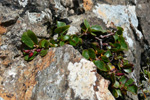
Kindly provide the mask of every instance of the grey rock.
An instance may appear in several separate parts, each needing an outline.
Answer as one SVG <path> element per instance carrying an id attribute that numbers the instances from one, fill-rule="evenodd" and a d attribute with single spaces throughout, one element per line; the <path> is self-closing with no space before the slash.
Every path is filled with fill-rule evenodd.
<path id="1" fill-rule="evenodd" d="M 116 5 L 136 5 L 137 1 L 138 0 L 100 0 L 102 1 L 96 0 L 97 2 L 105 4 Z"/>
<path id="2" fill-rule="evenodd" d="M 149 7 L 150 3 L 150 2 L 145 0 L 137 0 L 136 11 L 139 22 L 138 28 L 141 30 L 144 38 L 144 44 L 142 46 L 144 50 L 143 51 L 141 55 L 141 70 L 142 70 L 149 67 L 150 51 L 150 45 L 149 47 L 150 43 L 150 38 L 149 40 L 150 36 L 150 33 L 149 35 L 150 29 L 149 30 L 150 24 L 149 26 L 150 18 L 150 11 L 148 10 L 150 6 Z M 143 84 L 143 89 L 149 91 L 150 86 L 149 86 L 146 84 L 145 84 L 142 82 L 144 85 Z M 146 99 L 149 99 L 149 94 L 145 93 L 147 97 Z M 148 83 L 149 83 L 147 79 L 145 82 Z M 142 92 L 142 90 L 138 91 L 141 92 Z"/>
<path id="3" fill-rule="evenodd" d="M 106 25 L 102 19 L 98 19 L 96 14 L 95 14 L 92 12 L 87 12 L 87 13 L 80 15 L 76 15 L 68 17 L 68 19 L 71 23 L 70 22 L 70 27 L 67 33 L 68 34 L 72 35 L 73 34 L 78 34 L 76 33 L 80 34 L 81 28 L 81 23 L 82 25 L 85 19 L 89 22 L 91 26 L 94 25 L 99 25 L 104 29 L 106 29 Z"/>
<path id="4" fill-rule="evenodd" d="M 150 11 L 148 10 L 149 8 L 150 3 L 146 1 L 139 1 L 139 2 L 136 7 L 138 9 L 136 9 L 138 20 L 139 18 L 139 27 L 143 33 L 145 39 L 146 39 L 149 44 L 150 44 L 150 39 L 149 41 L 150 35 L 148 34 L 150 30 L 149 29 L 150 24 L 149 26 L 150 18 Z"/>
<path id="5" fill-rule="evenodd" d="M 96 24 L 101 25 L 106 30 L 106 25 L 109 26 L 110 22 L 114 22 L 115 26 L 122 26 L 124 29 L 124 36 L 129 45 L 129 51 L 126 52 L 127 59 L 134 63 L 135 68 L 133 73 L 129 77 L 133 77 L 138 86 L 140 76 L 139 75 L 142 66 L 146 66 L 146 58 L 150 58 L 150 41 L 149 26 L 150 18 L 149 1 L 145 0 L 82 0 L 20 0 L 0 0 L 0 11 L 1 25 L 7 28 L 7 33 L 4 33 L 4 35 L 0 36 L 0 58 L 0 68 L 0 83 L 3 83 L 4 89 L 9 92 L 7 96 L 13 97 L 20 95 L 19 100 L 23 98 L 29 100 L 30 96 L 28 93 L 31 92 L 30 89 L 32 90 L 32 98 L 36 100 L 37 99 L 47 98 L 51 98 L 55 100 L 61 98 L 69 98 L 68 100 L 80 99 L 81 95 L 77 93 L 75 88 L 69 89 L 73 83 L 69 83 L 68 75 L 70 70 L 66 67 L 70 60 L 70 64 L 74 65 L 75 62 L 77 64 L 82 63 L 78 60 L 77 62 L 71 59 L 76 59 L 82 56 L 76 52 L 76 54 L 73 54 L 74 50 L 67 46 L 62 48 L 55 49 L 54 52 L 56 60 L 50 64 L 47 68 L 42 70 L 38 70 L 36 79 L 38 83 L 34 86 L 30 84 L 29 88 L 25 88 L 26 93 L 21 91 L 25 91 L 24 90 L 23 84 L 27 81 L 28 75 L 22 75 L 26 70 L 35 71 L 34 66 L 35 68 L 36 63 L 42 61 L 37 58 L 29 65 L 23 60 L 21 50 L 21 36 L 25 31 L 29 29 L 33 31 L 40 38 L 48 38 L 52 35 L 49 33 L 49 25 L 53 24 L 54 21 L 58 20 L 67 19 L 67 24 L 70 23 L 71 25 L 67 34 L 74 34 L 79 33 L 81 29 L 80 26 L 83 22 L 84 19 L 87 19 L 92 26 Z M 129 92 L 126 98 L 128 100 L 132 99 L 137 100 L 138 98 L 130 93 Z M 23 77 L 22 82 L 18 82 L 17 78 L 18 79 Z M 66 73 L 61 72 L 63 66 Z M 19 90 L 18 86 L 22 88 L 23 90 Z M 50 79 L 51 84 L 48 83 Z M 87 96 L 88 99 L 92 99 L 91 98 Z M 52 76 L 49 72 L 53 73 Z M 55 66 L 59 67 L 61 68 L 56 68 Z M 27 94 L 23 96 L 21 94 Z M 59 89 L 63 86 L 64 88 Z M 60 84 L 55 84 L 60 82 Z M 16 90 L 15 92 L 11 90 Z M 21 71 L 18 69 L 21 68 Z M 31 88 L 33 87 L 33 91 Z M 14 95 L 12 96 L 11 93 Z"/>
<path id="6" fill-rule="evenodd" d="M 32 99 L 40 100 L 44 99 L 45 100 L 60 100 L 58 99 L 65 100 L 77 100 L 75 99 L 83 100 L 81 99 L 86 100 L 84 99 L 92 100 L 99 99 L 97 100 L 109 98 L 111 100 L 115 99 L 111 96 L 111 94 L 107 91 L 106 87 L 98 87 L 98 91 L 95 91 L 94 93 L 94 87 L 92 87 L 96 85 L 96 83 L 93 84 L 97 79 L 95 75 L 97 74 L 94 72 L 95 68 L 93 63 L 82 58 L 78 51 L 76 51 L 70 46 L 63 46 L 65 47 L 61 47 L 54 50 L 55 52 L 55 54 L 54 59 L 56 56 L 56 61 L 55 61 L 49 65 L 49 67 L 42 71 L 37 75 L 36 79 L 38 82 L 38 84 L 34 87 Z M 106 80 L 101 79 L 101 83 L 99 80 L 100 85 L 103 84 L 108 84 Z M 103 90 L 104 95 L 98 94 L 102 92 Z M 107 96 L 105 96 L 105 92 L 107 92 Z M 102 90 L 101 88 L 106 88 Z M 79 57 L 80 58 L 82 59 L 79 60 Z"/>
<path id="7" fill-rule="evenodd" d="M 108 89 L 109 81 L 105 80 L 102 76 L 98 75 L 96 71 L 96 67 L 93 62 L 89 61 L 82 57 L 80 53 L 71 46 L 67 45 L 65 45 L 65 46 L 57 48 L 51 48 L 48 53 L 44 58 L 37 56 L 34 60 L 30 62 L 26 62 L 21 58 L 16 58 L 16 61 L 13 61 L 11 65 L 7 69 L 0 70 L 2 72 L 0 76 L 0 81 L 0 85 L 3 89 L 0 88 L 0 93 L 1 97 L 7 100 L 9 98 L 17 100 L 71 100 L 78 100 L 76 99 L 83 100 L 96 100 L 96 99 L 100 100 L 102 99 L 107 100 L 107 99 L 111 100 L 115 100 L 114 98 Z"/>
<path id="8" fill-rule="evenodd" d="M 74 6 L 73 0 L 62 0 L 60 1 L 63 6 L 66 7 L 73 8 Z"/>

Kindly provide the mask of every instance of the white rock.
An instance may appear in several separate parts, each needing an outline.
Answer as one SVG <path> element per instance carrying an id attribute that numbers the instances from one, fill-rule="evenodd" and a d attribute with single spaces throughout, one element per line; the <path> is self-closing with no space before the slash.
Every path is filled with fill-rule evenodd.
<path id="1" fill-rule="evenodd" d="M 102 19 L 105 23 L 105 24 L 109 25 L 112 21 L 116 26 L 120 26 L 124 28 L 124 32 L 123 36 L 127 39 L 126 40 L 131 48 L 133 47 L 133 43 L 135 43 L 131 40 L 133 40 L 128 33 L 128 31 L 131 31 L 130 26 L 130 24 L 132 24 L 136 31 L 137 35 L 140 39 L 143 37 L 142 33 L 137 29 L 138 25 L 138 20 L 136 16 L 135 6 L 130 6 L 118 5 L 114 6 L 116 5 L 101 4 L 99 4 L 95 6 L 95 10 L 94 8 L 93 11 L 97 16 L 98 18 Z"/>

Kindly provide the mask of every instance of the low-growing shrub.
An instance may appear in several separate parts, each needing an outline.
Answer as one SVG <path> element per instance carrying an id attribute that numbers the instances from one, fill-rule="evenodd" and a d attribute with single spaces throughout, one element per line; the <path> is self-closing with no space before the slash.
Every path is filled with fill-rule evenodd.
<path id="1" fill-rule="evenodd" d="M 90 26 L 90 25 L 87 20 L 84 20 L 84 22 L 81 28 L 82 29 L 80 35 L 67 35 L 66 33 L 70 26 L 63 22 L 57 21 L 57 23 L 56 27 L 54 31 L 54 34 L 58 34 L 58 38 L 56 39 L 50 38 L 49 40 L 43 39 L 39 41 L 38 40 L 35 34 L 30 30 L 24 32 L 21 39 L 23 43 L 23 52 L 25 60 L 29 61 L 33 59 L 37 54 L 41 54 L 39 55 L 44 56 L 47 54 L 49 48 L 51 47 L 55 47 L 62 46 L 66 44 L 69 44 L 73 46 L 81 52 L 83 56 L 84 57 L 89 60 L 94 62 L 94 63 L 97 67 L 99 73 L 104 77 L 110 80 L 111 82 L 109 88 L 114 96 L 115 98 L 121 97 L 124 95 L 126 95 L 127 91 L 128 91 L 134 94 L 137 94 L 137 89 L 138 89 L 133 80 L 133 79 L 127 77 L 129 73 L 133 72 L 133 64 L 129 62 L 125 59 L 124 52 L 126 50 L 128 50 L 128 46 L 123 36 L 123 29 L 124 28 L 120 27 L 113 28 L 109 30 L 104 30 L 101 26 L 97 25 Z"/>

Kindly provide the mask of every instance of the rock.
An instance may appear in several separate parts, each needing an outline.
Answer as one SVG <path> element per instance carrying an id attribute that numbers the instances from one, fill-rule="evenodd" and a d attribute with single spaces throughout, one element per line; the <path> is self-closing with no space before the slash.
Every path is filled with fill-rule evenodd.
<path id="1" fill-rule="evenodd" d="M 142 46 L 138 43 L 142 43 L 139 41 L 142 41 L 143 37 L 143 36 L 140 30 L 138 30 L 138 20 L 136 16 L 135 7 L 136 6 L 130 6 L 116 5 L 118 6 L 103 4 L 99 4 L 95 6 L 95 10 L 94 8 L 93 11 L 97 16 L 99 18 L 103 20 L 108 27 L 112 21 L 116 26 L 120 26 L 124 28 L 124 32 L 123 35 L 126 39 L 127 44 L 128 42 L 129 48 L 128 52 L 126 52 L 127 58 L 129 61 L 133 62 L 135 67 L 134 71 L 131 76 L 135 81 L 137 85 L 140 77 L 140 62 L 141 56 L 136 54 L 142 52 Z M 136 97 L 135 97 L 136 99 L 138 98 Z"/>
<path id="2" fill-rule="evenodd" d="M 87 13 L 80 15 L 76 15 L 68 17 L 69 22 L 71 22 L 70 25 L 70 27 L 67 34 L 75 34 L 79 33 L 80 35 L 81 29 L 81 25 L 84 21 L 86 17 L 86 20 L 90 23 L 91 27 L 93 25 L 99 25 L 104 29 L 106 29 L 106 25 L 103 21 L 102 19 L 98 19 L 96 14 L 95 14 L 92 12 L 87 12 Z"/>
<path id="3" fill-rule="evenodd" d="M 107 96 L 114 99 L 110 93 L 107 89 L 109 81 L 104 80 L 101 76 L 97 76 L 97 73 L 93 72 L 89 72 L 91 76 L 89 76 L 83 71 L 86 70 L 95 70 L 94 64 L 82 58 L 72 47 L 68 46 L 58 48 L 50 49 L 48 55 L 43 58 L 37 57 L 31 62 L 26 63 L 22 57 L 21 46 L 21 37 L 24 32 L 29 29 L 33 31 L 40 38 L 48 38 L 51 36 L 50 31 L 50 26 L 57 20 L 62 20 L 66 22 L 72 26 L 69 29 L 67 34 L 74 34 L 79 33 L 81 29 L 80 26 L 83 22 L 84 19 L 87 19 L 91 25 L 97 24 L 101 26 L 106 30 L 106 24 L 108 27 L 112 21 L 116 26 L 122 26 L 124 29 L 124 36 L 129 45 L 129 51 L 126 52 L 127 59 L 133 63 L 135 67 L 134 71 L 129 77 L 133 77 L 137 85 L 139 84 L 140 75 L 139 75 L 141 67 L 146 66 L 146 58 L 150 58 L 150 52 L 149 47 L 150 42 L 149 27 L 150 14 L 149 7 L 150 3 L 146 0 L 0 0 L 0 10 L 1 8 L 0 17 L 0 28 L 4 28 L 8 29 L 3 32 L 0 31 L 4 35 L 0 35 L 0 89 L 1 91 L 0 98 L 6 99 L 16 99 L 21 100 L 25 97 L 25 100 L 36 99 L 40 100 L 41 98 L 46 100 L 49 97 L 55 100 L 62 98 L 65 100 L 76 99 L 87 99 L 91 100 L 97 98 L 105 98 Z M 86 84 L 88 91 L 84 92 L 84 88 L 82 78 L 90 77 L 92 81 L 87 83 Z M 128 100 L 132 99 L 137 100 L 137 96 L 128 93 L 128 96 L 124 99 Z M 94 77 L 95 73 L 97 78 L 96 82 L 97 87 L 96 89 L 95 85 L 93 91 L 89 85 L 95 83 Z M 78 75 L 79 79 L 74 82 L 72 82 L 73 73 Z M 94 67 L 90 69 L 89 66 L 85 69 L 80 65 L 87 65 L 83 62 L 85 62 Z M 100 84 L 104 83 L 102 82 L 106 83 L 106 89 L 100 89 L 105 86 Z M 98 94 L 102 92 L 108 92 L 108 94 L 104 96 L 102 94 Z M 89 97 L 87 93 L 95 94 Z M 74 66 L 76 69 L 71 70 Z M 81 73 L 85 73 L 85 77 Z M 81 85 L 77 85 L 80 81 Z M 78 70 L 78 67 L 83 70 Z M 52 84 L 47 84 L 50 82 Z M 77 86 L 79 88 L 74 88 Z"/>
<path id="4" fill-rule="evenodd" d="M 83 7 L 85 11 L 90 11 L 94 5 L 94 0 L 83 0 Z"/>
<path id="5" fill-rule="evenodd" d="M 21 60 L 17 62 L 12 62 L 11 66 L 5 70 L 3 70 L 3 74 L 1 74 L 2 78 L 0 83 L 0 97 L 1 97 L 5 100 L 11 99 L 18 100 L 24 100 L 22 99 L 29 100 L 59 100 L 57 99 L 66 100 L 74 100 L 78 99 L 83 100 L 87 99 L 88 100 L 94 100 L 98 99 L 99 100 L 103 99 L 105 100 L 109 99 L 110 100 L 114 100 L 114 98 L 108 89 L 109 81 L 106 80 L 101 76 L 97 74 L 95 65 L 91 62 L 83 58 L 78 51 L 75 50 L 72 46 L 66 45 L 67 46 L 56 48 L 51 48 L 46 56 L 42 58 L 38 56 L 33 61 L 29 62 L 30 63 L 26 62 L 21 58 L 17 60 Z"/>
<path id="6" fill-rule="evenodd" d="M 138 0 L 100 0 L 102 1 L 96 0 L 97 2 L 105 4 L 116 5 L 136 5 L 137 1 Z"/>
<path id="7" fill-rule="evenodd" d="M 150 24 L 149 26 L 150 18 L 150 14 L 149 16 L 150 12 L 149 9 L 148 11 L 150 3 L 146 1 L 138 1 L 138 3 L 136 7 L 138 9 L 136 9 L 138 20 L 139 18 L 139 28 L 143 33 L 145 39 L 148 43 L 149 45 L 150 43 L 150 39 L 149 41 L 150 35 L 148 34 L 150 30 L 149 31 Z"/>
<path id="8" fill-rule="evenodd" d="M 150 28 L 150 23 L 149 25 L 150 19 L 150 11 L 148 10 L 150 6 L 149 7 L 150 3 L 150 2 L 145 0 L 137 0 L 136 10 L 138 21 L 139 19 L 139 23 L 138 27 L 140 31 L 141 30 L 142 33 L 144 38 L 144 44 L 142 46 L 144 50 L 143 51 L 141 54 L 141 70 L 146 69 L 144 68 L 148 68 L 149 64 L 150 54 L 150 38 L 149 40 L 150 36 L 149 31 L 150 31 L 149 26 Z M 142 94 L 142 91 L 144 90 L 145 92 L 145 90 L 149 91 L 150 87 L 148 84 L 146 84 L 144 83 L 149 83 L 148 80 L 144 81 L 144 79 L 141 83 L 145 85 L 143 86 L 143 90 L 141 90 L 138 92 Z M 145 93 L 148 100 L 150 97 L 148 93 Z"/>

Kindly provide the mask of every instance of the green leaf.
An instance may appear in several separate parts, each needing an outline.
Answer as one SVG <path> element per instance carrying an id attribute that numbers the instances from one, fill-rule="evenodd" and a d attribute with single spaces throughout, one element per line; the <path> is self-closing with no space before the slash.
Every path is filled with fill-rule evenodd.
<path id="1" fill-rule="evenodd" d="M 121 45 L 121 49 L 128 49 L 128 45 L 127 44 L 122 36 L 119 36 L 119 40 Z"/>
<path id="2" fill-rule="evenodd" d="M 113 97 L 114 96 L 116 98 L 120 97 L 119 96 L 118 93 L 114 87 L 112 90 Z"/>
<path id="3" fill-rule="evenodd" d="M 65 44 L 63 41 L 60 41 L 59 45 L 62 46 Z"/>
<path id="4" fill-rule="evenodd" d="M 135 94 L 137 94 L 138 87 L 135 85 L 131 85 L 133 86 L 129 86 L 128 85 L 127 90 Z"/>
<path id="5" fill-rule="evenodd" d="M 90 58 L 95 59 L 96 57 L 96 55 L 94 49 L 90 48 L 89 50 L 88 48 L 88 51 Z"/>
<path id="6" fill-rule="evenodd" d="M 86 28 L 90 28 L 90 25 L 86 19 L 84 21 L 84 26 L 85 24 Z"/>
<path id="7" fill-rule="evenodd" d="M 148 75 L 148 71 L 147 70 L 143 70 L 144 74 Z"/>
<path id="8" fill-rule="evenodd" d="M 110 75 L 111 77 L 110 76 L 112 84 L 114 84 L 116 80 L 115 74 L 113 73 Z"/>
<path id="9" fill-rule="evenodd" d="M 109 62 L 110 61 L 108 57 L 104 56 L 101 57 L 104 62 Z"/>
<path id="10" fill-rule="evenodd" d="M 82 55 L 84 58 L 89 59 L 90 57 L 88 51 L 89 50 L 83 50 Z"/>
<path id="11" fill-rule="evenodd" d="M 109 50 L 107 50 L 104 55 L 107 57 L 113 56 L 112 55 L 110 50 Z"/>
<path id="12" fill-rule="evenodd" d="M 69 29 L 70 25 L 66 25 L 66 26 L 56 28 L 54 32 L 56 33 L 60 33 L 58 34 L 63 33 L 64 33 Z"/>
<path id="13" fill-rule="evenodd" d="M 76 43 L 74 41 L 70 40 L 69 43 L 70 45 L 75 46 L 76 46 Z"/>
<path id="14" fill-rule="evenodd" d="M 113 34 L 113 36 L 116 42 L 117 39 L 118 40 L 119 37 L 117 33 L 116 32 L 114 36 Z"/>
<path id="15" fill-rule="evenodd" d="M 121 91 L 120 89 L 116 89 L 117 94 L 120 96 L 122 96 Z"/>
<path id="16" fill-rule="evenodd" d="M 121 48 L 121 44 L 119 43 L 114 43 L 115 48 L 118 50 Z"/>
<path id="17" fill-rule="evenodd" d="M 29 59 L 29 55 L 25 55 L 27 56 L 24 56 L 24 58 L 27 62 Z"/>
<path id="18" fill-rule="evenodd" d="M 102 50 L 98 50 L 98 52 L 99 54 L 103 54 L 105 51 L 101 49 Z"/>
<path id="19" fill-rule="evenodd" d="M 113 96 L 116 98 L 119 98 L 117 97 L 122 96 L 120 89 L 117 89 L 113 88 L 112 91 Z"/>
<path id="20" fill-rule="evenodd" d="M 132 68 L 128 68 L 130 69 L 123 69 L 125 72 L 129 74 L 130 73 L 133 71 Z"/>
<path id="21" fill-rule="evenodd" d="M 115 81 L 114 85 L 113 85 L 115 88 L 119 88 L 120 85 L 118 81 Z"/>
<path id="22" fill-rule="evenodd" d="M 108 71 L 108 70 L 104 62 L 99 60 L 95 60 L 97 61 L 94 61 L 94 63 L 97 67 L 98 69 L 104 71 Z"/>
<path id="23" fill-rule="evenodd" d="M 118 31 L 117 32 L 118 35 L 122 35 L 123 33 L 123 28 L 121 27 L 117 27 Z"/>
<path id="24" fill-rule="evenodd" d="M 64 37 L 63 35 L 63 39 L 64 41 L 69 40 L 70 36 L 69 35 L 65 35 Z"/>
<path id="25" fill-rule="evenodd" d="M 82 44 L 83 42 L 82 38 L 79 38 L 79 43 Z"/>
<path id="26" fill-rule="evenodd" d="M 116 59 L 115 60 L 123 59 L 123 56 L 118 56 L 114 58 Z"/>
<path id="27" fill-rule="evenodd" d="M 30 48 L 33 48 L 34 47 L 34 43 L 31 38 L 27 35 L 27 32 L 24 32 L 21 38 L 22 42 Z"/>
<path id="28" fill-rule="evenodd" d="M 110 63 L 107 64 L 109 70 L 111 71 L 115 70 L 115 66 Z"/>
<path id="29" fill-rule="evenodd" d="M 78 36 L 75 36 L 71 39 L 76 43 L 80 42 L 79 41 L 79 37 Z"/>
<path id="30" fill-rule="evenodd" d="M 47 54 L 48 50 L 41 50 L 40 55 L 41 56 L 43 57 L 44 56 Z"/>
<path id="31" fill-rule="evenodd" d="M 51 47 L 58 47 L 58 44 L 50 44 Z"/>
<path id="32" fill-rule="evenodd" d="M 39 42 L 39 46 L 43 48 L 49 48 L 49 42 L 47 40 L 43 39 Z"/>
<path id="33" fill-rule="evenodd" d="M 125 65 L 129 64 L 129 61 L 128 60 L 124 60 L 123 63 L 123 65 Z"/>
<path id="34" fill-rule="evenodd" d="M 113 52 L 117 52 L 122 51 L 121 48 L 121 47 L 120 43 L 116 43 L 112 44 L 114 43 L 109 43 L 113 48 L 110 50 Z"/>
<path id="35" fill-rule="evenodd" d="M 97 25 L 93 25 L 91 28 L 91 31 L 94 32 L 103 32 L 103 30 L 101 26 Z"/>
<path id="36" fill-rule="evenodd" d="M 122 76 L 120 80 L 121 85 L 122 84 L 125 84 L 127 80 L 128 79 L 124 76 Z"/>
<path id="37" fill-rule="evenodd" d="M 96 36 L 96 34 L 91 32 L 91 35 Z"/>
<path id="38" fill-rule="evenodd" d="M 32 41 L 36 44 L 38 44 L 37 36 L 34 34 L 35 33 L 30 30 L 27 30 L 27 34 L 29 38 L 31 38 Z"/>
<path id="39" fill-rule="evenodd" d="M 133 84 L 134 81 L 131 79 L 130 79 L 126 82 L 125 83 L 126 88 L 127 87 L 132 84 Z"/>
<path id="40" fill-rule="evenodd" d="M 66 26 L 66 23 L 59 21 L 57 21 L 57 28 L 60 27 Z"/>

